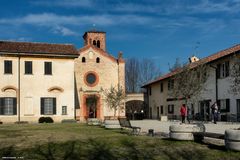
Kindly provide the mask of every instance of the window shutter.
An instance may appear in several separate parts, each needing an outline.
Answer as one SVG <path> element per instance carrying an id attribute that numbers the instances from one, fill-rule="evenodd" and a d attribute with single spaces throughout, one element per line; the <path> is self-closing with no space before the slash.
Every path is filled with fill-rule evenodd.
<path id="1" fill-rule="evenodd" d="M 9 73 L 12 73 L 12 61 L 9 61 Z"/>
<path id="2" fill-rule="evenodd" d="M 52 74 L 52 63 L 50 61 L 49 66 L 49 73 Z"/>
<path id="3" fill-rule="evenodd" d="M 230 112 L 230 99 L 226 99 L 226 112 Z"/>
<path id="4" fill-rule="evenodd" d="M 218 78 L 220 78 L 220 76 L 221 64 L 219 64 L 217 65 L 216 76 Z"/>
<path id="5" fill-rule="evenodd" d="M 47 62 L 44 62 L 44 73 L 47 74 Z"/>
<path id="6" fill-rule="evenodd" d="M 163 92 L 163 83 L 161 83 L 160 88 L 161 92 Z"/>
<path id="7" fill-rule="evenodd" d="M 226 61 L 225 64 L 225 76 L 228 77 L 229 75 L 229 61 Z"/>
<path id="8" fill-rule="evenodd" d="M 0 98 L 0 115 L 3 115 L 4 107 L 4 98 Z"/>
<path id="9" fill-rule="evenodd" d="M 40 111 L 41 109 L 40 113 L 41 111 L 41 115 L 44 115 L 44 98 L 41 98 L 41 106 Z"/>
<path id="10" fill-rule="evenodd" d="M 13 115 L 17 115 L 17 99 L 15 98 L 13 98 Z"/>
<path id="11" fill-rule="evenodd" d="M 56 114 L 56 98 L 53 98 L 53 114 Z"/>
<path id="12" fill-rule="evenodd" d="M 51 75 L 52 73 L 52 62 L 45 62 L 45 74 L 47 75 Z"/>
<path id="13" fill-rule="evenodd" d="M 221 100 L 217 100 L 217 104 L 219 112 L 221 110 L 220 101 Z"/>

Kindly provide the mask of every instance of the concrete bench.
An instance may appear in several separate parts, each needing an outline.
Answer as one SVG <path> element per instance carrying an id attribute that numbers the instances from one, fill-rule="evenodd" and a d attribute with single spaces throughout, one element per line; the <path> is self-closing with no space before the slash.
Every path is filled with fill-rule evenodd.
<path id="1" fill-rule="evenodd" d="M 194 138 L 196 141 L 200 141 L 204 139 L 204 137 L 214 138 L 219 139 L 223 139 L 224 140 L 225 139 L 225 135 L 223 134 L 216 133 L 206 132 L 194 132 L 193 134 Z"/>

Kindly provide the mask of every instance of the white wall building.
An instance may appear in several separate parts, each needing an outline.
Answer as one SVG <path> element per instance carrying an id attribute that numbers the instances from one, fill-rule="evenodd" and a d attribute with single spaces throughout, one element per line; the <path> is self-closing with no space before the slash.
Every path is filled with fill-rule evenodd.
<path id="1" fill-rule="evenodd" d="M 19 42 L 1 41 L 0 44 L 0 115 L 0 121 L 5 122 L 27 121 L 32 122 L 37 122 L 39 118 L 45 116 L 52 117 L 54 121 L 60 121 L 64 119 L 74 119 L 75 115 L 74 94 L 74 58 L 78 57 L 77 51 L 73 45 L 59 44 L 34 43 L 26 42 Z"/>
<path id="2" fill-rule="evenodd" d="M 230 75 L 231 69 L 233 65 L 233 61 L 235 54 L 239 59 L 240 49 L 240 44 L 216 53 L 205 58 L 198 60 L 206 64 L 207 64 L 209 76 L 205 85 L 205 89 L 198 95 L 194 97 L 190 98 L 188 106 L 192 108 L 192 114 L 200 116 L 201 119 L 210 120 L 211 114 L 210 106 L 215 102 L 217 102 L 220 108 L 220 119 L 223 121 L 236 120 L 240 121 L 240 96 L 238 93 L 237 95 L 230 92 L 231 79 Z M 169 97 L 168 91 L 174 88 L 174 82 L 170 79 L 178 72 L 174 71 L 169 73 L 158 78 L 157 80 L 150 82 L 143 86 L 145 88 L 148 90 L 148 100 L 149 118 L 159 119 L 162 115 L 167 116 L 170 118 L 177 118 L 180 114 L 180 106 L 185 102 L 182 100 L 178 100 Z M 196 62 L 192 62 L 193 65 Z"/>

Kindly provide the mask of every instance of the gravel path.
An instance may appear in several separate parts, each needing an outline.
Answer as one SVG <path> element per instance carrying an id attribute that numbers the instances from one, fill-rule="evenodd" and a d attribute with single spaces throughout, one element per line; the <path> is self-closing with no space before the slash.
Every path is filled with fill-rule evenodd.
<path id="1" fill-rule="evenodd" d="M 141 132 L 148 132 L 149 129 L 154 129 L 154 132 L 160 132 L 169 133 L 169 126 L 175 124 L 180 124 L 180 121 L 170 121 L 164 122 L 156 120 L 134 120 L 132 121 L 131 122 L 132 126 L 136 126 L 141 127 Z M 224 133 L 226 129 L 235 128 L 240 128 L 240 123 L 235 123 L 219 122 L 216 124 L 209 122 L 208 123 L 204 123 L 204 124 L 206 128 L 206 132 L 220 133 L 224 134 Z"/>

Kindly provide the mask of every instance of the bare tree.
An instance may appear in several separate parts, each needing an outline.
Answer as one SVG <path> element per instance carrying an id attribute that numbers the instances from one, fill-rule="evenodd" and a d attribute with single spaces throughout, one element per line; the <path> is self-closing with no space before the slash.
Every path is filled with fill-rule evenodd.
<path id="1" fill-rule="evenodd" d="M 169 65 L 169 71 L 171 72 L 182 67 L 183 66 L 180 61 L 180 58 L 176 58 L 175 62 L 171 68 Z"/>
<path id="2" fill-rule="evenodd" d="M 126 84 L 126 92 L 131 93 L 141 92 L 141 86 L 159 76 L 160 76 L 161 73 L 159 67 L 157 67 L 156 63 L 151 59 L 144 59 L 140 60 L 136 58 L 129 58 L 131 59 L 127 59 L 126 64 L 125 70 L 126 70 L 125 74 Z"/>
<path id="3" fill-rule="evenodd" d="M 106 101 L 109 107 L 109 108 L 114 110 L 114 118 L 116 118 L 116 111 L 119 110 L 123 110 L 124 108 L 123 109 L 124 104 L 125 94 L 124 90 L 120 87 L 116 88 L 112 86 L 111 87 L 111 88 L 107 90 L 106 89 L 104 93 L 106 97 Z"/>
<path id="4" fill-rule="evenodd" d="M 140 61 L 140 65 L 141 64 L 139 68 L 140 68 L 139 71 L 139 87 L 140 87 L 149 81 L 153 80 L 160 76 L 161 74 L 160 69 L 152 59 L 143 59 Z"/>
<path id="5" fill-rule="evenodd" d="M 126 91 L 130 93 L 132 93 L 137 92 L 138 88 L 139 74 L 139 69 L 140 67 L 139 60 L 135 58 L 129 58 L 131 59 L 127 59 L 125 69 L 125 73 L 126 87 Z"/>
<path id="6" fill-rule="evenodd" d="M 240 94 L 240 58 L 238 57 L 236 56 L 238 55 L 234 55 L 233 62 L 233 66 L 232 66 L 230 74 L 231 78 L 230 92 L 236 95 L 239 94 Z"/>
<path id="7" fill-rule="evenodd" d="M 194 62 L 194 63 L 183 66 L 182 68 L 177 71 L 177 72 L 173 77 L 174 85 L 174 89 L 172 89 L 169 93 L 170 96 L 174 98 L 180 99 L 184 99 L 186 104 L 187 104 L 189 98 L 199 95 L 199 93 L 205 89 L 205 83 L 208 77 L 207 66 L 206 64 L 202 64 L 199 62 Z"/>

